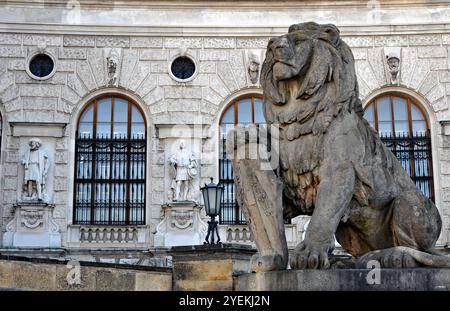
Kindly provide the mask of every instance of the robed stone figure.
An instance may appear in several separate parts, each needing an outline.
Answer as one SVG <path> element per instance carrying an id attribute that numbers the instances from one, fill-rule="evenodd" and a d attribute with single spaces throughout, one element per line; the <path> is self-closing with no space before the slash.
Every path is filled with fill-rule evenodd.
<path id="1" fill-rule="evenodd" d="M 170 156 L 169 161 L 169 171 L 172 179 L 171 184 L 171 189 L 173 193 L 173 201 L 184 201 L 188 200 L 189 196 L 189 192 L 193 178 L 197 175 L 197 170 L 198 164 L 194 154 L 186 150 L 185 143 L 181 141 L 178 152 Z"/>
<path id="2" fill-rule="evenodd" d="M 48 171 L 50 165 L 48 155 L 41 149 L 42 143 L 38 138 L 31 138 L 28 143 L 28 148 L 24 154 L 21 161 L 24 168 L 24 199 L 31 200 L 37 199 L 38 201 L 42 201 L 45 197 L 45 184 Z"/>

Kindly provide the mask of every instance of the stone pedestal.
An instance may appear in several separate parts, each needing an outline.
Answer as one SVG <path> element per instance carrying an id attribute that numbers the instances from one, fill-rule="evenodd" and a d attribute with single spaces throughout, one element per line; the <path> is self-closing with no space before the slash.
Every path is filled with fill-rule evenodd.
<path id="1" fill-rule="evenodd" d="M 414 269 L 382 269 L 378 270 L 360 269 L 313 270 L 293 270 L 266 272 L 241 275 L 237 279 L 236 286 L 236 290 L 247 291 L 446 291 L 450 290 L 450 269 L 424 268 L 418 268 Z"/>
<path id="2" fill-rule="evenodd" d="M 250 272 L 250 258 L 257 251 L 249 245 L 229 244 L 187 246 L 173 247 L 170 252 L 173 257 L 173 276 L 174 290 L 199 291 L 228 290 L 233 290 L 235 278 L 239 275 Z"/>
<path id="3" fill-rule="evenodd" d="M 51 248 L 57 248 L 61 247 L 61 238 L 60 229 L 53 219 L 53 212 L 54 206 L 46 203 L 29 201 L 31 202 L 19 202 L 13 207 L 15 208 L 13 220 L 8 223 L 6 227 L 6 231 L 3 236 L 3 247 L 28 247 Z"/>
<path id="4" fill-rule="evenodd" d="M 201 207 L 194 202 L 188 201 L 180 201 L 176 202 L 172 202 L 162 206 L 164 213 L 164 219 L 158 224 L 154 238 L 154 245 L 157 247 L 168 247 L 186 245 L 198 245 L 203 244 L 207 231 L 207 224 L 201 219 L 200 214 Z"/>

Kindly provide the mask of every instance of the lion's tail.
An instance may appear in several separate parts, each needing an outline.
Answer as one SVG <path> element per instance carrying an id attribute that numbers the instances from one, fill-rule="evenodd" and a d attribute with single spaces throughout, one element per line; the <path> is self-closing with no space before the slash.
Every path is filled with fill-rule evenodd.
<path id="1" fill-rule="evenodd" d="M 450 268 L 450 257 L 445 255 L 439 254 L 433 254 L 421 251 L 408 247 L 402 246 L 398 246 L 397 249 L 409 255 L 414 258 L 417 262 L 421 264 L 429 267 L 442 268 Z"/>

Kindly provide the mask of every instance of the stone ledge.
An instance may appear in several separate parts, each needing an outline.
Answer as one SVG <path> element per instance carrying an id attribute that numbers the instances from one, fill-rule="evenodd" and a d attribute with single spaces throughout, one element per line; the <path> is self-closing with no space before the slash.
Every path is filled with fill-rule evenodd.
<path id="1" fill-rule="evenodd" d="M 64 136 L 64 131 L 66 124 L 64 123 L 42 123 L 38 122 L 34 123 L 18 122 L 9 122 L 12 127 L 12 135 L 16 137 L 26 136 L 31 137 L 35 136 L 42 137 L 53 137 L 60 138 Z"/>
<path id="2" fill-rule="evenodd" d="M 246 245 L 230 243 L 222 243 L 224 244 L 204 245 L 179 246 L 172 247 L 168 253 L 173 256 L 175 260 L 199 260 L 201 261 L 211 259 L 225 259 L 229 258 L 233 259 L 237 258 L 248 259 L 255 253 L 256 253 L 256 249 L 250 245 Z"/>
<path id="3" fill-rule="evenodd" d="M 424 268 L 419 268 L 415 269 L 384 269 L 380 270 L 380 284 L 368 284 L 366 278 L 371 276 L 375 273 L 368 269 L 348 269 L 326 270 L 291 270 L 260 273 L 245 274 L 238 277 L 236 281 L 236 289 L 243 291 L 446 291 L 450 290 L 450 269 Z"/>

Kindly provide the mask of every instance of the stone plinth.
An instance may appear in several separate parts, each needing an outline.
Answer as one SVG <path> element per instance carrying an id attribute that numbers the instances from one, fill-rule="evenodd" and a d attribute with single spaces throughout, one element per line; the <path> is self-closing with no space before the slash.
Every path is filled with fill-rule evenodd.
<path id="1" fill-rule="evenodd" d="M 384 269 L 378 270 L 379 279 L 377 279 L 377 271 L 366 269 L 347 269 L 325 270 L 289 270 L 247 274 L 239 276 L 236 283 L 236 290 L 249 291 L 435 291 L 450 290 L 450 269 L 416 268 L 418 269 Z"/>
<path id="2" fill-rule="evenodd" d="M 28 247 L 51 248 L 57 248 L 61 247 L 61 238 L 60 229 L 56 222 L 53 219 L 53 212 L 54 206 L 46 203 L 29 201 L 29 202 L 24 201 L 15 205 L 14 218 L 6 225 L 6 231 L 3 236 L 3 247 Z"/>
<path id="3" fill-rule="evenodd" d="M 209 245 L 187 246 L 173 247 L 170 252 L 173 257 L 173 272 L 174 290 L 206 291 L 219 290 L 234 290 L 234 279 L 239 275 L 250 272 L 250 258 L 257 251 L 250 246 L 234 244 L 220 244 L 218 245 Z"/>
<path id="4" fill-rule="evenodd" d="M 207 229 L 207 224 L 201 219 L 200 214 L 201 207 L 194 202 L 188 201 L 179 201 L 168 203 L 162 206 L 164 213 L 164 219 L 158 224 L 154 238 L 155 247 L 168 247 L 184 245 L 193 245 L 202 244 L 206 235 Z"/>

